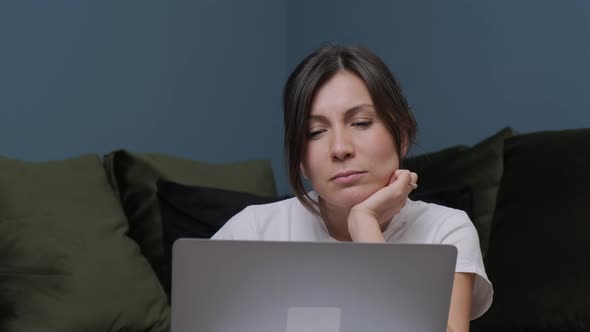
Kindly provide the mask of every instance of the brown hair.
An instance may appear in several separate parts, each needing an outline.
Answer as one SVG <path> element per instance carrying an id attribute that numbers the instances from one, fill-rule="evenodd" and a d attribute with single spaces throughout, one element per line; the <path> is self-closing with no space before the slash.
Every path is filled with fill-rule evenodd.
<path id="1" fill-rule="evenodd" d="M 365 84 L 370 94 L 378 115 L 392 136 L 398 153 L 402 152 L 402 147 L 409 147 L 414 141 L 416 134 L 416 122 L 405 98 L 395 78 L 383 61 L 368 49 L 357 47 L 346 47 L 329 44 L 319 48 L 306 57 L 291 73 L 284 87 L 283 93 L 284 131 L 284 145 L 285 161 L 291 187 L 295 195 L 307 209 L 313 213 L 317 213 L 317 203 L 310 198 L 305 190 L 301 176 L 300 165 L 305 154 L 308 131 L 308 122 L 311 105 L 318 89 L 339 71 L 348 71 L 358 76 Z"/>

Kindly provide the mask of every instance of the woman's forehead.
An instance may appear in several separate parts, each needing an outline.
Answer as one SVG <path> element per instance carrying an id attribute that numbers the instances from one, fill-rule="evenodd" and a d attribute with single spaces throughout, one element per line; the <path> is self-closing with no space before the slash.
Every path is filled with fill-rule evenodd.
<path id="1" fill-rule="evenodd" d="M 371 96 L 364 82 L 357 76 L 349 72 L 343 71 L 336 74 L 319 88 L 312 102 L 310 110 L 310 115 L 327 115 L 334 112 L 344 113 L 361 105 L 373 106 Z"/>

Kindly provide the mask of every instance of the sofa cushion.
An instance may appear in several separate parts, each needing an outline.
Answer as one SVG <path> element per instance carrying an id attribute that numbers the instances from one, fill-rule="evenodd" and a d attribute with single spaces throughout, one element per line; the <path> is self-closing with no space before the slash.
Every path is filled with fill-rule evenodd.
<path id="1" fill-rule="evenodd" d="M 249 205 L 265 204 L 281 200 L 282 198 L 271 196 L 260 196 L 244 192 L 197 186 L 190 186 L 170 181 L 160 180 L 158 184 L 158 197 L 163 224 L 164 236 L 164 247 L 167 263 L 171 263 L 172 244 L 179 238 L 210 238 L 232 217 Z M 166 270 L 167 276 L 164 285 L 165 290 L 170 294 L 170 270 Z"/>
<path id="2" fill-rule="evenodd" d="M 9 331 L 9 324 L 15 317 L 15 308 L 17 300 L 16 293 L 12 290 L 11 280 L 13 280 L 13 276 L 8 274 L 6 269 L 5 271 L 3 267 L 0 267 L 0 331 Z M 2 262 L 1 266 L 8 266 L 14 264 L 11 261 L 16 255 L 12 252 L 0 241 L 0 262 Z"/>
<path id="3" fill-rule="evenodd" d="M 471 218 L 473 218 L 473 193 L 471 188 L 467 185 L 456 185 L 453 186 L 438 188 L 427 190 L 419 190 L 417 189 L 411 192 L 409 196 L 412 200 L 417 200 L 425 202 L 432 203 L 464 211 Z"/>
<path id="4" fill-rule="evenodd" d="M 189 185 L 194 185 L 231 190 L 242 191 L 264 196 L 275 196 L 274 178 L 270 162 L 265 160 L 245 161 L 232 163 L 218 164 L 202 162 L 161 154 L 142 154 L 121 150 L 116 150 L 104 157 L 105 167 L 113 185 L 117 191 L 129 222 L 129 236 L 139 244 L 142 252 L 147 258 L 163 285 L 169 284 L 169 262 L 165 255 L 163 243 L 162 223 L 159 203 L 157 199 L 157 182 L 160 178 Z"/>
<path id="5" fill-rule="evenodd" d="M 495 289 L 495 298 L 490 310 L 474 324 L 474 331 L 587 331 L 590 325 L 590 265 L 585 262 L 590 252 L 590 129 L 576 130 L 539 132 L 506 139 L 504 156 L 504 173 L 500 187 L 488 254 L 485 260 L 486 269 Z"/>
<path id="6" fill-rule="evenodd" d="M 419 177 L 419 188 L 409 196 L 413 198 L 425 191 L 435 191 L 450 187 L 465 186 L 470 187 L 472 194 L 472 212 L 469 214 L 478 232 L 482 253 L 486 253 L 497 193 L 503 170 L 503 158 L 502 158 L 504 139 L 513 136 L 515 132 L 510 128 L 505 128 L 471 147 L 458 146 L 440 151 L 406 159 L 404 163 L 405 167 L 417 173 Z"/>
<path id="7" fill-rule="evenodd" d="M 18 332 L 23 331 L 167 331 L 169 327 L 169 309 L 164 292 L 146 259 L 141 254 L 138 245 L 126 236 L 127 221 L 115 194 L 109 184 L 99 156 L 83 156 L 75 159 L 37 163 L 31 163 L 0 157 L 0 251 L 9 258 L 3 260 L 0 269 L 0 297 L 12 311 L 2 331 Z"/>

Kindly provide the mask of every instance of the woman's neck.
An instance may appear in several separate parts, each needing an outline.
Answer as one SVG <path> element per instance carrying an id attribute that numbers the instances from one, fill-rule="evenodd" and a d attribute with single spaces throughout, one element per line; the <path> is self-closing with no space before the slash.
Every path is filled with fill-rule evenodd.
<path id="1" fill-rule="evenodd" d="M 319 211 L 321 219 L 324 221 L 330 235 L 335 239 L 339 241 L 353 241 L 349 230 L 348 220 L 351 207 L 344 207 L 331 205 L 320 198 L 318 198 L 319 202 Z M 382 222 L 379 226 L 382 233 L 389 226 L 390 221 Z"/>
<path id="2" fill-rule="evenodd" d="M 321 219 L 323 220 L 327 228 L 330 235 L 335 239 L 339 241 L 352 241 L 348 228 L 348 223 L 347 221 L 350 210 L 350 208 L 334 206 L 329 204 L 320 198 L 319 199 L 319 210 Z"/>

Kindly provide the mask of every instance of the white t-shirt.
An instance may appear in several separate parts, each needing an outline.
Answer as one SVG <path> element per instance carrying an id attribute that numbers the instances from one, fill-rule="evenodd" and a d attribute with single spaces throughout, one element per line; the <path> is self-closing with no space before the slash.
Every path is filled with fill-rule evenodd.
<path id="1" fill-rule="evenodd" d="M 467 215 L 463 211 L 425 202 L 408 200 L 407 204 L 393 219 L 383 233 L 386 242 L 414 244 L 426 243 L 445 244 L 453 245 L 457 248 L 458 254 L 455 272 L 475 273 L 471 314 L 471 320 L 479 317 L 485 313 L 491 305 L 493 294 L 493 288 L 485 273 L 477 231 Z M 274 241 L 292 241 L 337 242 L 329 233 L 326 225 L 320 217 L 311 213 L 301 204 L 297 198 L 292 198 L 269 204 L 249 206 L 233 217 L 211 238 L 213 239 Z M 317 201 L 316 192 L 311 192 L 310 197 Z"/>

